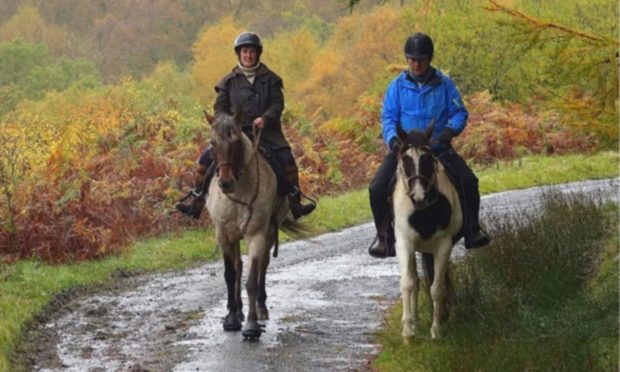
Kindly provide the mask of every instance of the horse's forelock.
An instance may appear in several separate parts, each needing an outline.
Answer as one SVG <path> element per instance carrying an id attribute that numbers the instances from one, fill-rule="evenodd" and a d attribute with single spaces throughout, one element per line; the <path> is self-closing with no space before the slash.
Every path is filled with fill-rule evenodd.
<path id="1" fill-rule="evenodd" d="M 419 131 L 412 131 L 408 133 L 405 143 L 411 146 L 411 147 L 418 148 L 427 147 L 430 145 L 424 133 Z"/>
<path id="2" fill-rule="evenodd" d="M 219 115 L 217 118 L 217 122 L 214 128 L 216 132 L 219 136 L 232 137 L 233 134 L 238 131 L 238 126 L 235 121 L 233 117 L 228 115 Z"/>

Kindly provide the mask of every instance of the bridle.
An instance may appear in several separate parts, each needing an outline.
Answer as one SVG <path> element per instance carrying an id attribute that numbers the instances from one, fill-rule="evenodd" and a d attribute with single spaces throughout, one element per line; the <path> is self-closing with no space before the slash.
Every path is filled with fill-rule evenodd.
<path id="1" fill-rule="evenodd" d="M 416 180 L 420 181 L 424 194 L 425 208 L 435 203 L 438 197 L 436 193 L 431 192 L 437 185 L 437 159 L 432 152 L 431 148 L 429 146 L 417 147 L 410 146 L 409 148 L 414 148 L 432 157 L 433 165 L 433 170 L 431 176 L 427 177 L 419 173 L 420 165 L 418 161 L 418 169 L 414 169 L 414 175 L 408 175 L 403 162 L 403 158 L 405 157 L 407 149 L 403 149 L 399 156 L 400 160 L 400 166 L 399 167 L 404 185 L 405 190 L 407 194 L 413 202 L 413 195 L 411 186 Z M 428 198 L 432 195 L 432 199 Z M 417 158 L 420 159 L 422 155 Z"/>
<path id="2" fill-rule="evenodd" d="M 215 171 L 217 176 L 219 177 L 220 168 L 225 167 L 231 167 L 234 171 L 235 179 L 239 179 L 244 173 L 246 164 L 244 164 L 240 167 L 237 166 L 240 162 L 245 150 L 244 144 L 245 143 L 241 142 L 241 147 L 237 154 L 233 162 L 216 162 L 216 166 Z"/>

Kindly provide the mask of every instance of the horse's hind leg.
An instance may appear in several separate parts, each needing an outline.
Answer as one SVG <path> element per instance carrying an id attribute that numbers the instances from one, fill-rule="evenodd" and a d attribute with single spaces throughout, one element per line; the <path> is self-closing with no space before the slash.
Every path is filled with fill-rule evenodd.
<path id="1" fill-rule="evenodd" d="M 269 251 L 267 251 L 263 259 L 263 264 L 259 276 L 259 284 L 257 302 L 257 316 L 258 320 L 269 320 L 269 313 L 266 304 L 267 295 L 266 292 L 266 274 L 267 268 L 269 264 L 270 259 L 269 255 Z"/>
<path id="2" fill-rule="evenodd" d="M 247 338 L 256 339 L 260 337 L 262 330 L 258 323 L 257 306 L 261 270 L 263 266 L 263 262 L 265 249 L 265 241 L 264 237 L 260 237 L 254 236 L 248 240 L 249 255 L 248 264 L 248 275 L 246 284 L 246 288 L 248 296 L 248 303 L 249 307 L 247 321 L 242 331 L 243 336 Z"/>
<path id="3" fill-rule="evenodd" d="M 435 273 L 431 288 L 431 295 L 433 306 L 431 332 L 431 339 L 439 338 L 440 334 L 440 328 L 441 322 L 445 317 L 444 310 L 445 312 L 444 304 L 446 293 L 446 274 L 449 262 L 450 248 L 451 241 L 447 241 L 444 246 L 440 248 L 435 256 L 434 269 Z"/>
<path id="4" fill-rule="evenodd" d="M 243 265 L 241 257 L 240 246 L 240 241 L 235 242 L 235 250 L 234 248 L 235 256 L 235 271 L 236 275 L 235 282 L 235 301 L 237 305 L 237 314 L 242 323 L 245 319 L 243 312 L 243 308 L 241 292 L 242 284 L 241 286 L 241 281 L 243 270 Z"/>
<path id="5" fill-rule="evenodd" d="M 223 326 L 226 331 L 236 331 L 241 329 L 242 318 L 239 314 L 242 316 L 242 308 L 240 292 L 241 259 L 238 247 L 238 243 L 221 244 L 223 253 L 225 269 L 225 278 L 227 289 L 227 305 L 228 313 L 224 320 Z"/>

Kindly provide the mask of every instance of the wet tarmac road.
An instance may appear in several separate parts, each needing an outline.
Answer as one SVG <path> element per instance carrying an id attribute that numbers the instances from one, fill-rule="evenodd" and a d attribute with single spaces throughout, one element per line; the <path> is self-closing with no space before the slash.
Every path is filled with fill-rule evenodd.
<path id="1" fill-rule="evenodd" d="M 116 285 L 101 292 L 79 297 L 65 305 L 35 330 L 40 336 L 40 345 L 33 358 L 33 369 L 47 371 L 348 371 L 367 369 L 369 360 L 379 351 L 372 336 L 383 324 L 386 309 L 398 299 L 398 269 L 395 257 L 383 260 L 371 258 L 366 252 L 374 235 L 374 227 L 368 223 L 338 232 L 322 235 L 313 239 L 280 245 L 280 257 L 271 260 L 267 276 L 267 302 L 271 319 L 265 322 L 265 331 L 258 342 L 244 342 L 240 332 L 223 332 L 221 321 L 226 312 L 226 294 L 221 261 L 186 271 L 121 279 Z M 535 214 L 542 188 L 487 195 L 482 201 L 482 219 L 527 210 Z M 595 181 L 553 187 L 568 192 L 585 192 L 610 193 L 611 197 L 618 201 L 618 179 L 611 181 Z M 466 253 L 461 245 L 457 245 L 452 255 L 456 258 Z"/>

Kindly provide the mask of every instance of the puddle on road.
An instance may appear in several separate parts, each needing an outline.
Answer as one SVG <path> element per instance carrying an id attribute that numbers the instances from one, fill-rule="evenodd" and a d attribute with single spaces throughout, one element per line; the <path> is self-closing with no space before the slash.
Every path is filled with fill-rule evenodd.
<path id="1" fill-rule="evenodd" d="M 250 367 L 254 370 L 268 370 L 273 367 L 273 359 L 278 358 L 289 367 L 286 355 L 287 349 L 292 353 L 303 353 L 307 363 L 306 368 L 327 365 L 334 369 L 351 367 L 351 356 L 374 352 L 377 346 L 370 343 L 370 334 L 380 326 L 382 318 L 378 315 L 389 303 L 383 300 L 384 306 L 376 299 L 385 298 L 386 289 L 381 286 L 367 288 L 363 283 L 381 282 L 394 284 L 398 274 L 395 260 L 373 260 L 358 253 L 341 255 L 321 260 L 312 260 L 271 270 L 267 278 L 268 297 L 267 302 L 270 312 L 270 320 L 265 322 L 265 331 L 258 342 L 244 342 L 239 332 L 223 333 L 220 316 L 208 316 L 189 331 L 193 334 L 202 336 L 178 344 L 189 348 L 188 361 L 174 367 L 176 371 L 195 370 L 215 370 Z M 232 360 L 227 355 L 231 353 L 241 353 L 247 360 L 239 358 Z M 360 311 L 367 311 L 367 319 L 354 315 Z M 350 290 L 351 283 L 359 282 L 353 286 L 362 289 Z M 350 292 L 339 296 L 334 296 L 334 292 Z M 225 301 L 221 301 L 219 309 L 225 309 Z M 242 299 L 247 303 L 245 292 Z M 393 290 L 392 299 L 397 294 Z"/>

